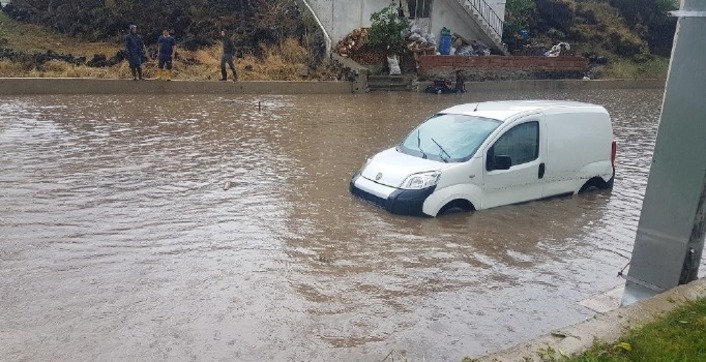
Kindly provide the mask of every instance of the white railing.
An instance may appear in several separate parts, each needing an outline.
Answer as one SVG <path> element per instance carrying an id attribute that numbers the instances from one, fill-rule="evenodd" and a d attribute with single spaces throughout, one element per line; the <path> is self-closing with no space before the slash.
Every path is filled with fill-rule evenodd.
<path id="1" fill-rule="evenodd" d="M 502 39 L 503 29 L 504 23 L 503 21 L 492 8 L 485 0 L 457 0 L 462 4 L 470 7 L 481 17 L 484 22 L 498 37 L 498 38 Z"/>
<path id="2" fill-rule="evenodd" d="M 307 0 L 302 0 L 303 3 L 308 10 L 314 18 L 315 21 L 322 31 L 324 35 L 324 38 L 326 47 L 326 51 L 327 57 L 331 52 L 332 44 L 332 40 L 328 32 L 323 24 L 319 18 L 317 13 L 314 10 L 309 4 Z"/>

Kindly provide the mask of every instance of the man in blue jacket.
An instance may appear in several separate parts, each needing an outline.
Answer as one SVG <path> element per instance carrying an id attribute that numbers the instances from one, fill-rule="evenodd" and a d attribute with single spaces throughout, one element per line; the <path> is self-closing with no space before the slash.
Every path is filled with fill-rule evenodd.
<path id="1" fill-rule="evenodd" d="M 141 36 L 137 32 L 137 25 L 130 25 L 129 32 L 125 38 L 125 49 L 130 68 L 133 76 L 133 80 L 144 80 L 141 66 L 142 62 L 146 57 L 145 47 Z"/>
<path id="2" fill-rule="evenodd" d="M 169 33 L 168 29 L 163 29 L 162 35 L 158 38 L 158 68 L 157 79 L 162 79 L 163 74 L 163 70 L 166 65 L 167 72 L 165 77 L 167 81 L 171 80 L 172 70 L 172 63 L 175 53 L 176 40 Z"/>

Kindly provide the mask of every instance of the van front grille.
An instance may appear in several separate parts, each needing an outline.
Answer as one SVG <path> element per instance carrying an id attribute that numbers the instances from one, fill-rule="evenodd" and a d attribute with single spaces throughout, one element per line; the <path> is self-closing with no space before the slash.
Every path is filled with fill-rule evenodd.
<path id="1" fill-rule="evenodd" d="M 382 208 L 386 208 L 387 200 L 362 190 L 355 186 L 351 184 L 351 193 L 356 196 L 377 206 Z"/>

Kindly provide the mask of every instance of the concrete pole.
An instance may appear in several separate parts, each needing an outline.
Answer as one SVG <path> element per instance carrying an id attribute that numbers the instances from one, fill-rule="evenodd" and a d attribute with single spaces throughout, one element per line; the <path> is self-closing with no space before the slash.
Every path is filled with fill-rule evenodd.
<path id="1" fill-rule="evenodd" d="M 679 17 L 662 107 L 662 111 L 649 178 L 623 297 L 622 304 L 627 305 L 696 279 L 703 248 L 706 217 L 706 44 L 703 37 L 706 26 L 706 0 L 681 0 L 681 10 L 671 14 Z"/>

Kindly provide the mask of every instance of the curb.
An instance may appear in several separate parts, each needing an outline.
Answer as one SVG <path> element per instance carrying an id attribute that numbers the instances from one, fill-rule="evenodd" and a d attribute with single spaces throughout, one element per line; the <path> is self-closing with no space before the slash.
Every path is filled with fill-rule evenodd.
<path id="1" fill-rule="evenodd" d="M 611 343 L 622 337 L 625 331 L 633 327 L 653 321 L 663 314 L 683 305 L 687 302 L 706 298 L 706 279 L 702 278 L 685 285 L 680 286 L 648 299 L 598 315 L 588 321 L 555 331 L 530 341 L 500 352 L 478 358 L 473 361 L 482 362 L 521 362 L 541 361 L 538 352 L 542 350 L 550 348 L 565 354 L 573 354 L 580 353 L 590 348 L 595 341 Z"/>
<path id="2" fill-rule="evenodd" d="M 208 81 L 183 81 L 179 80 L 169 81 L 150 80 L 144 81 L 105 79 L 67 78 L 0 78 L 0 95 L 87 94 L 229 94 L 349 94 L 353 91 L 351 82 L 335 81 L 329 82 L 307 81 L 248 81 L 230 82 Z"/>

